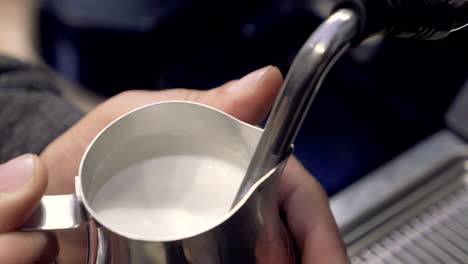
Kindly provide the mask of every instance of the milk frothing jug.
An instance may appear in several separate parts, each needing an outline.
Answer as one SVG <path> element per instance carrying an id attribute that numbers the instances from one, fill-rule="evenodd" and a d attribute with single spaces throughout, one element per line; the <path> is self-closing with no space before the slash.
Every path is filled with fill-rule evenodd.
<path id="1" fill-rule="evenodd" d="M 289 153 L 261 179 L 252 186 L 251 190 L 234 208 L 230 209 L 231 203 L 241 178 L 233 189 L 220 191 L 230 192 L 231 198 L 223 205 L 225 209 L 223 214 L 199 224 L 193 224 L 192 228 L 182 232 L 177 231 L 160 235 L 151 233 L 151 228 L 141 232 L 123 227 L 123 221 L 117 222 L 105 217 L 105 210 L 120 210 L 137 229 L 138 221 L 132 217 L 133 208 L 142 205 L 138 203 L 124 203 L 116 206 L 114 201 L 107 201 L 107 208 L 99 208 L 94 201 L 100 189 L 114 177 L 116 173 L 138 162 L 165 155 L 192 155 L 221 158 L 245 170 L 262 132 L 259 128 L 252 126 L 210 107 L 196 103 L 175 101 L 159 103 L 143 107 L 126 114 L 109 125 L 93 140 L 83 157 L 76 181 L 76 194 L 44 197 L 38 212 L 42 212 L 31 219 L 22 229 L 27 230 L 44 230 L 72 228 L 91 220 L 96 221 L 98 239 L 89 243 L 93 245 L 97 244 L 97 248 L 89 248 L 90 263 L 103 263 L 116 264 L 139 263 L 145 264 L 188 263 L 294 263 L 294 253 L 292 244 L 278 214 L 278 207 L 276 201 L 276 179 L 281 172 L 289 155 Z M 172 191 L 179 191 L 178 195 L 173 195 L 161 206 L 168 207 L 176 207 L 181 203 L 177 200 L 197 186 L 190 184 L 194 180 L 189 174 L 183 182 L 184 186 L 165 186 Z M 130 185 L 116 187 L 116 192 L 145 192 Z M 199 203 L 192 203 L 197 208 L 180 208 L 190 213 L 204 209 L 203 200 Z M 162 180 L 167 171 L 155 170 L 150 176 Z M 154 186 L 148 186 L 147 191 L 155 191 L 158 184 L 156 179 Z M 118 193 L 112 198 L 117 199 L 124 193 Z M 208 139 L 203 145 L 197 143 L 204 139 Z M 195 173 L 198 167 L 194 166 L 190 169 Z M 175 164 L 179 166 L 191 166 L 188 164 Z M 181 219 L 174 218 L 170 221 L 177 221 Z M 140 175 L 128 175 L 135 178 Z"/>

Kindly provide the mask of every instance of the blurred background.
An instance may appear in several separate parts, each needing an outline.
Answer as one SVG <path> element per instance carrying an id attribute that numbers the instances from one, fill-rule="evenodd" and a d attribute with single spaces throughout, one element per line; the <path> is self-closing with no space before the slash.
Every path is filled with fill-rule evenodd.
<path id="1" fill-rule="evenodd" d="M 66 78 L 78 82 L 89 93 L 105 98 L 127 89 L 143 89 L 156 90 L 175 88 L 209 89 L 261 67 L 268 65 L 277 65 L 285 76 L 295 55 L 307 38 L 328 14 L 329 2 L 325 0 L 241 0 L 228 2 L 209 0 L 43 0 L 39 5 L 39 18 L 38 43 L 43 59 Z M 468 76 L 468 28 L 439 41 L 425 41 L 375 37 L 350 51 L 336 64 L 327 77 L 313 105 L 295 144 L 295 154 L 324 186 L 328 193 L 332 195 L 444 126 L 444 113 Z"/>

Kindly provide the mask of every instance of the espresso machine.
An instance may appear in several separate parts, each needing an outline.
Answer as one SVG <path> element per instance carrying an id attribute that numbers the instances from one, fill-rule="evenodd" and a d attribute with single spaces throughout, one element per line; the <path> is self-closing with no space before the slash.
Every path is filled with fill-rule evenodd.
<path id="1" fill-rule="evenodd" d="M 467 181 L 468 171 L 468 121 L 468 80 L 447 112 L 445 117 L 446 127 L 433 134 L 331 198 L 331 207 L 342 234 L 352 263 L 466 263 L 468 257 L 466 253 L 468 237 Z"/>

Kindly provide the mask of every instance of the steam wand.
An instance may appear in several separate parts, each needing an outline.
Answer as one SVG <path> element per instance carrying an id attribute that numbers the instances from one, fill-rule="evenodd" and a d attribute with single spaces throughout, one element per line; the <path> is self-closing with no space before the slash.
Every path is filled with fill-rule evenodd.
<path id="1" fill-rule="evenodd" d="M 326 74 L 338 58 L 349 48 L 358 28 L 358 20 L 354 11 L 347 9 L 340 9 L 319 26 L 303 46 L 296 57 L 287 75 L 280 93 L 273 107 L 263 133 L 234 202 L 233 206 L 247 193 L 252 185 L 283 159 L 290 149 L 312 102 Z"/>

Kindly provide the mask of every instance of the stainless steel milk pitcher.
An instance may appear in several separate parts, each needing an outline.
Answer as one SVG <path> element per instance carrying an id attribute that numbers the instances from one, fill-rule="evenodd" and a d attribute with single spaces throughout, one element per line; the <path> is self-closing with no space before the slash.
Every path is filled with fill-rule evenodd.
<path id="1" fill-rule="evenodd" d="M 89 248 L 89 263 L 123 264 L 136 263 L 146 264 L 221 263 L 294 263 L 294 252 L 292 244 L 279 216 L 276 192 L 278 174 L 281 173 L 289 155 L 284 156 L 282 160 L 260 179 L 252 185 L 249 192 L 229 211 L 232 201 L 225 205 L 228 209 L 225 214 L 187 232 L 168 239 L 142 235 L 123 229 L 118 225 L 111 225 L 96 209 L 92 202 L 97 191 L 119 171 L 135 163 L 159 154 L 161 146 L 170 147 L 166 142 L 158 142 L 161 136 L 177 132 L 186 135 L 187 151 L 196 151 L 202 155 L 209 150 L 211 155 L 223 156 L 239 164 L 245 171 L 262 132 L 259 128 L 249 125 L 213 108 L 195 103 L 178 101 L 153 104 L 133 111 L 123 116 L 106 127 L 91 143 L 81 162 L 79 174 L 76 178 L 76 195 L 44 196 L 40 212 L 23 228 L 32 230 L 43 229 L 49 230 L 75 227 L 86 221 L 96 221 L 98 241 L 90 241 L 89 245 L 97 245 L 97 248 Z M 196 150 L 189 149 L 192 141 L 199 140 L 199 137 L 190 135 L 200 135 L 218 143 L 217 148 L 203 147 Z M 232 157 L 225 153 L 234 150 Z M 160 175 L 165 173 L 160 171 L 154 175 Z M 135 193 L 141 190 L 128 190 Z M 183 148 L 178 150 L 184 152 Z"/>

